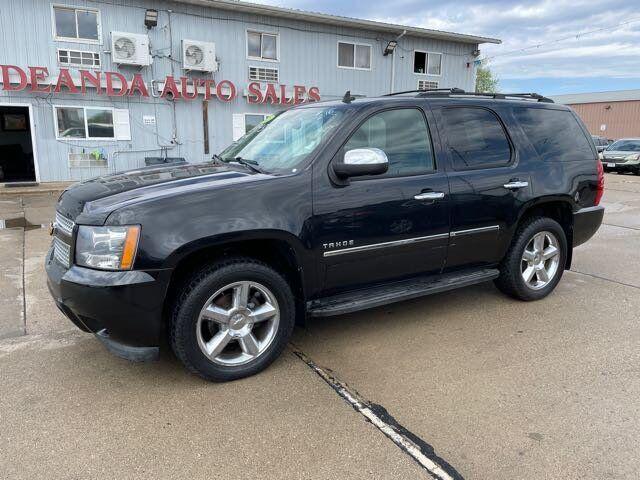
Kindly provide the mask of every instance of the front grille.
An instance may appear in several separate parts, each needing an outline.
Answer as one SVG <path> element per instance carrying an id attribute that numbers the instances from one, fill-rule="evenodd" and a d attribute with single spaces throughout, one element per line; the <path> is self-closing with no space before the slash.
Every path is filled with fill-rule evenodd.
<path id="1" fill-rule="evenodd" d="M 68 219 L 58 212 L 56 212 L 55 217 L 55 226 L 68 236 L 72 236 L 73 231 L 75 224 L 72 220 Z"/>
<path id="2" fill-rule="evenodd" d="M 54 258 L 65 267 L 70 267 L 71 247 L 62 240 L 55 236 L 53 240 L 54 254 Z"/>

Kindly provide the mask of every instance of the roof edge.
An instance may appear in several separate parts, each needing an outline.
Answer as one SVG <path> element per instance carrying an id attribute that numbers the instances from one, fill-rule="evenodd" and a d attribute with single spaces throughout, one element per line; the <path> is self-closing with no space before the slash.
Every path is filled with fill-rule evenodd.
<path id="1" fill-rule="evenodd" d="M 346 26 L 356 28 L 361 28 L 378 31 L 399 34 L 406 30 L 406 33 L 414 36 L 446 40 L 472 44 L 479 44 L 486 43 L 501 44 L 501 40 L 495 38 L 463 34 L 451 32 L 381 22 L 327 14 L 253 3 L 235 0 L 172 0 L 177 3 L 196 5 L 248 13 L 300 20 L 329 25 Z"/>
<path id="2" fill-rule="evenodd" d="M 625 90 L 604 91 L 570 94 L 552 95 L 548 96 L 553 99 L 558 103 L 569 104 L 602 103 L 625 101 L 636 101 L 640 100 L 640 89 L 627 89 Z"/>

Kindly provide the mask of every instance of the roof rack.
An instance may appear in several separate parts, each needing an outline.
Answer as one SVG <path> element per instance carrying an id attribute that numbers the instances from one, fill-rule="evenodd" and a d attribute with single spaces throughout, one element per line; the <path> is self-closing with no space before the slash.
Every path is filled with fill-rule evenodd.
<path id="1" fill-rule="evenodd" d="M 465 94 L 464 90 L 457 88 L 442 88 L 438 89 L 428 89 L 430 90 L 423 89 L 409 90 L 390 93 L 382 96 L 394 96 L 406 94 L 411 93 L 421 93 L 430 92 L 441 93 L 445 92 L 458 94 L 459 93 Z"/>
<path id="2" fill-rule="evenodd" d="M 536 93 L 489 93 L 467 92 L 458 88 L 442 88 L 444 89 L 412 90 L 392 93 L 383 96 L 393 96 L 411 93 L 417 93 L 416 97 L 449 97 L 458 95 L 463 96 L 472 96 L 485 97 L 497 99 L 507 99 L 512 98 L 532 100 L 539 102 L 550 103 L 555 103 L 552 99 L 548 98 Z"/>

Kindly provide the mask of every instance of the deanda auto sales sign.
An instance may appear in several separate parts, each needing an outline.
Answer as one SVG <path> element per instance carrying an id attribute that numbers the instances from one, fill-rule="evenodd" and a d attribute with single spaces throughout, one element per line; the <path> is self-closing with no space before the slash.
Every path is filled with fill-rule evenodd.
<path id="1" fill-rule="evenodd" d="M 223 102 L 235 101 L 239 96 L 246 97 L 247 103 L 258 103 L 292 105 L 320 100 L 319 88 L 314 86 L 309 87 L 298 85 L 291 86 L 270 84 L 264 85 L 258 82 L 250 82 L 240 94 L 234 82 L 227 80 L 216 81 L 212 79 L 167 76 L 160 80 L 152 80 L 149 85 L 139 72 L 128 78 L 120 72 L 107 72 L 83 70 L 72 71 L 61 67 L 57 76 L 51 75 L 47 67 L 31 66 L 24 68 L 13 65 L 0 65 L 2 85 L 2 90 L 10 92 L 28 91 L 34 94 L 70 94 L 83 96 L 89 93 L 111 97 L 135 96 L 165 98 L 169 100 L 192 100 L 201 97 L 205 100 L 215 98 Z"/>

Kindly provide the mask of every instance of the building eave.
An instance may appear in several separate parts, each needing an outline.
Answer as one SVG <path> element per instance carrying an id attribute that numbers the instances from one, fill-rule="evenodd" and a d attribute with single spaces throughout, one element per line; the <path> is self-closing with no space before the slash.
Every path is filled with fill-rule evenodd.
<path id="1" fill-rule="evenodd" d="M 268 5 L 256 4 L 242 1 L 230 0 L 172 0 L 178 3 L 210 7 L 225 10 L 297 20 L 329 25 L 365 29 L 397 35 L 405 31 L 409 35 L 418 37 L 452 41 L 470 44 L 480 44 L 487 43 L 500 44 L 501 40 L 494 38 L 470 35 L 381 22 L 305 11 Z"/>
<path id="2" fill-rule="evenodd" d="M 640 101 L 640 89 L 632 89 L 630 90 L 608 91 L 573 94 L 569 94 L 550 96 L 556 103 L 571 105 L 595 103 L 602 103 L 626 101 Z"/>

